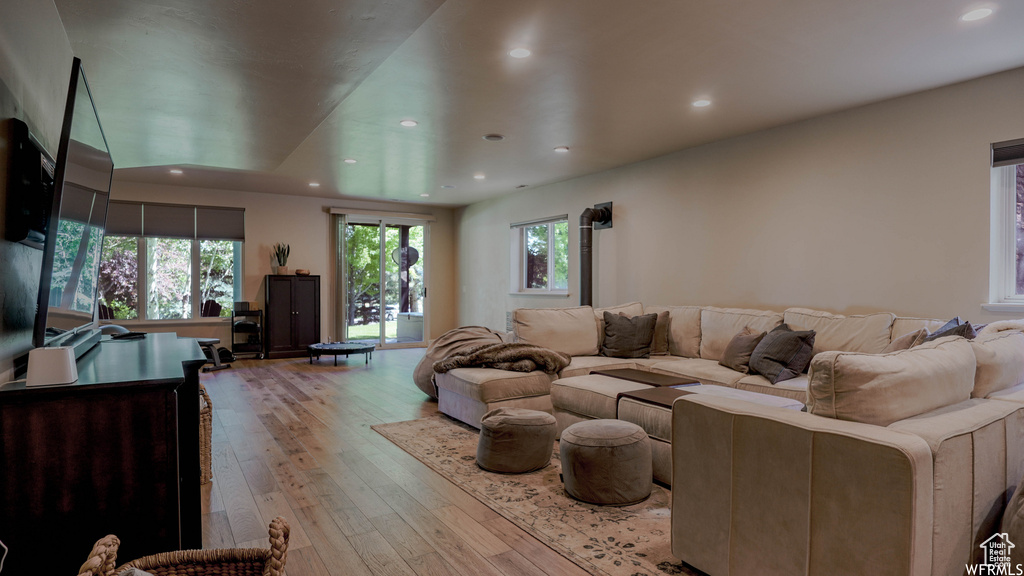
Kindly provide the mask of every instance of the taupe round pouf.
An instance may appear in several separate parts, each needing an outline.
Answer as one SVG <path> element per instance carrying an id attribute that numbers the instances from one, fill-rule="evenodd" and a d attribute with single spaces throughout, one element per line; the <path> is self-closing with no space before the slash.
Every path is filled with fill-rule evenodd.
<path id="1" fill-rule="evenodd" d="M 568 495 L 585 502 L 606 505 L 628 505 L 642 501 L 650 495 L 652 488 L 652 459 L 650 441 L 646 433 L 640 426 L 620 420 L 599 419 L 579 422 L 568 427 L 562 432 L 560 440 L 560 457 L 564 485 Z"/>
<path id="2" fill-rule="evenodd" d="M 482 418 L 476 459 L 479 466 L 486 470 L 503 473 L 523 473 L 543 468 L 550 463 L 557 430 L 555 418 L 546 412 L 517 408 L 499 408 L 488 412 Z"/>

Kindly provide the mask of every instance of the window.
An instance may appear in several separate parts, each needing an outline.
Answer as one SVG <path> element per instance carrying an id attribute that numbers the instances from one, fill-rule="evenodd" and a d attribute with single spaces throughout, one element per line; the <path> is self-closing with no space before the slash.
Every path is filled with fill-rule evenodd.
<path id="1" fill-rule="evenodd" d="M 990 303 L 986 309 L 998 311 L 1001 304 L 1009 308 L 1024 305 L 1024 221 L 1021 216 L 1024 209 L 1024 139 L 992 144 L 992 170 L 991 175 L 992 217 Z"/>
<path id="2" fill-rule="evenodd" d="M 106 236 L 103 243 L 99 282 L 100 318 L 115 320 L 184 320 L 201 317 L 231 317 L 234 301 L 242 301 L 241 271 L 243 240 L 242 236 L 244 211 L 234 209 L 129 203 L 112 201 Z"/>
<path id="3" fill-rule="evenodd" d="M 138 318 L 138 269 L 139 239 L 134 237 L 106 236 L 103 243 L 99 282 L 100 317 L 104 319 L 133 320 Z"/>
<path id="4" fill-rule="evenodd" d="M 567 215 L 550 218 L 511 225 L 511 234 L 512 292 L 522 293 L 568 294 L 568 222 Z"/>

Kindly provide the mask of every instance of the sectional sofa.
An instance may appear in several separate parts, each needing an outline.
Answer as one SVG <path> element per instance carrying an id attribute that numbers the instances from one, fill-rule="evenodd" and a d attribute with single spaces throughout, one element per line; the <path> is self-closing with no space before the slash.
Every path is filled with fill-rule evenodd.
<path id="1" fill-rule="evenodd" d="M 514 338 L 572 354 L 572 363 L 558 374 L 515 373 L 485 368 L 462 368 L 435 375 L 440 411 L 477 427 L 482 413 L 497 406 L 517 406 L 554 412 L 561 429 L 584 418 L 629 417 L 615 398 L 619 390 L 588 387 L 584 376 L 599 368 L 634 368 L 697 380 L 703 384 L 798 400 L 807 405 L 803 412 L 754 401 L 704 394 L 687 395 L 677 400 L 671 410 L 636 406 L 631 420 L 643 426 L 653 440 L 655 478 L 672 485 L 672 542 L 674 555 L 709 574 L 964 574 L 965 565 L 980 560 L 982 542 L 997 531 L 1003 508 L 1024 473 L 1024 332 L 1010 331 L 987 334 L 970 341 L 960 337 L 946 337 L 902 351 L 881 354 L 893 339 L 920 329 L 937 330 L 945 320 L 900 317 L 887 313 L 847 316 L 800 308 L 775 311 L 689 306 L 671 307 L 630 304 L 608 308 L 523 309 L 513 312 Z M 731 339 L 747 326 L 767 332 L 783 322 L 795 330 L 815 330 L 814 356 L 808 373 L 773 385 L 762 376 L 736 372 L 717 363 Z M 668 319 L 666 353 L 645 358 L 625 359 L 599 356 L 605 310 L 630 316 L 655 312 Z"/>

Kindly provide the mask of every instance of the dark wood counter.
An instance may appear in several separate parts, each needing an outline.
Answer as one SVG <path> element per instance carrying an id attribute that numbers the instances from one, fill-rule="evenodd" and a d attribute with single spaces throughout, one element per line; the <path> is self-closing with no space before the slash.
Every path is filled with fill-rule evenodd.
<path id="1" fill-rule="evenodd" d="M 46 573 L 75 574 L 96 540 L 108 534 L 117 534 L 122 540 L 118 563 L 152 553 L 202 547 L 199 451 L 199 369 L 206 360 L 195 339 L 180 339 L 171 333 L 153 333 L 140 340 L 105 340 L 78 360 L 79 381 L 74 384 L 28 388 L 23 382 L 0 385 L 0 539 L 10 548 L 3 574 L 27 574 L 44 565 Z"/>

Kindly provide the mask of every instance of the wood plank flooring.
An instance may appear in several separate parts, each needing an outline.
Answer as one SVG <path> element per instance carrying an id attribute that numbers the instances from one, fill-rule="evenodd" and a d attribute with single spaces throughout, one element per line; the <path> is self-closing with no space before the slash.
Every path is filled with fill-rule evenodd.
<path id="1" fill-rule="evenodd" d="M 203 487 L 204 548 L 267 547 L 267 525 L 277 514 L 286 517 L 292 529 L 287 566 L 288 576 L 441 576 L 584 575 L 588 573 L 550 549 L 370 429 L 373 424 L 420 418 L 437 412 L 437 406 L 412 384 L 411 372 L 423 353 L 423 349 L 379 350 L 368 365 L 356 356 L 334 368 L 331 361 L 310 365 L 307 359 L 234 361 L 232 369 L 201 375 L 213 403 L 213 482 Z"/>

